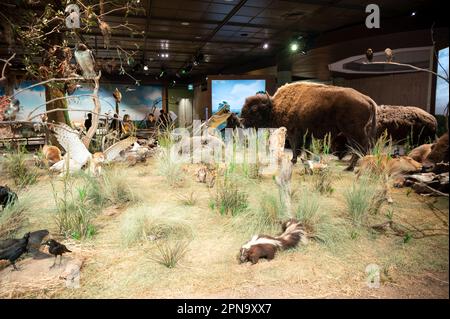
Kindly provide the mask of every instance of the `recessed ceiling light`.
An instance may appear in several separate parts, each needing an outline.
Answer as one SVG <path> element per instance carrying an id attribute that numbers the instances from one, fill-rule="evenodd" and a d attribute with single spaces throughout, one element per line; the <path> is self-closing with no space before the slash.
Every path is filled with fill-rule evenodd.
<path id="1" fill-rule="evenodd" d="M 196 36 L 195 39 L 201 39 L 201 36 Z"/>
<path id="2" fill-rule="evenodd" d="M 292 52 L 296 52 L 299 48 L 299 46 L 297 42 L 292 42 L 290 45 L 290 49 Z"/>
<path id="3" fill-rule="evenodd" d="M 415 11 L 411 13 L 411 16 L 415 16 L 417 13 Z"/>
<path id="4" fill-rule="evenodd" d="M 182 22 L 180 23 L 184 26 L 187 26 L 191 24 L 188 22 Z"/>
<path id="5" fill-rule="evenodd" d="M 269 48 L 269 44 L 268 43 L 264 43 L 263 45 L 263 49 L 268 49 Z"/>
<path id="6" fill-rule="evenodd" d="M 149 69 L 147 65 L 144 65 L 143 69 L 145 70 L 143 71 L 148 71 L 148 69 Z"/>

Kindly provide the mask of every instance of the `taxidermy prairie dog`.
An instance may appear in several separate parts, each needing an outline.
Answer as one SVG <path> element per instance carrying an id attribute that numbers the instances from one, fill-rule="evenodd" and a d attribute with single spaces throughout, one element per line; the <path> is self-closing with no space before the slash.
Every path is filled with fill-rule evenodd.
<path id="1" fill-rule="evenodd" d="M 42 150 L 44 155 L 45 161 L 47 164 L 52 165 L 61 160 L 62 158 L 60 149 L 55 146 L 48 145 L 44 145 L 43 149 Z"/>
<path id="2" fill-rule="evenodd" d="M 196 173 L 196 176 L 197 182 L 207 184 L 208 187 L 211 188 L 214 186 L 217 173 L 216 173 L 215 169 L 210 169 L 206 166 L 201 166 Z"/>

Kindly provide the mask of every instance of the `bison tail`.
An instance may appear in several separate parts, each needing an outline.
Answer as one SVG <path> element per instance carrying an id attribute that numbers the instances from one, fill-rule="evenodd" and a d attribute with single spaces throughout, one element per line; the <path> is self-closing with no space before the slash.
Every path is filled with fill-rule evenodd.
<path id="1" fill-rule="evenodd" d="M 371 115 L 369 120 L 370 122 L 371 123 L 366 126 L 366 133 L 369 139 L 370 148 L 374 145 L 376 139 L 377 129 L 377 117 L 376 119 L 377 113 L 377 109 L 378 105 L 377 104 L 374 100 L 367 96 L 368 102 L 370 103 L 371 107 Z"/>

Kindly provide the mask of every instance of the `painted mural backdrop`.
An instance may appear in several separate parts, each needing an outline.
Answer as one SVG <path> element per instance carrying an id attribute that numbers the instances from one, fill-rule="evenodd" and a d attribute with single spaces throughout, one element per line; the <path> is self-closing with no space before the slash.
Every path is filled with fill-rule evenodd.
<path id="1" fill-rule="evenodd" d="M 232 112 L 239 113 L 247 97 L 254 95 L 258 92 L 266 90 L 266 80 L 212 80 L 211 88 L 212 96 L 212 112 L 214 113 L 218 111 L 223 105 L 228 104 Z"/>
<path id="2" fill-rule="evenodd" d="M 108 113 L 112 116 L 115 111 L 115 101 L 112 93 L 117 87 L 122 94 L 122 100 L 119 106 L 120 115 L 129 114 L 133 120 L 138 121 L 143 120 L 150 111 L 153 106 L 160 108 L 162 107 L 162 86 L 134 86 L 107 84 L 101 84 L 99 92 L 99 96 L 102 109 L 102 114 Z M 17 116 L 17 120 L 25 120 L 30 112 L 37 107 L 42 106 L 32 114 L 37 114 L 45 111 L 45 90 L 43 86 L 37 86 L 19 93 L 14 97 L 20 101 L 20 110 Z M 94 106 L 92 98 L 92 87 L 83 84 L 68 99 L 69 109 L 78 109 L 86 111 L 69 112 L 71 121 L 76 122 L 84 122 L 87 113 L 92 110 Z M 19 90 L 25 88 L 33 84 L 33 82 L 25 81 L 20 84 Z"/>
<path id="3" fill-rule="evenodd" d="M 437 80 L 436 91 L 436 95 L 435 114 L 444 114 L 444 110 L 449 100 L 449 86 L 447 82 L 442 79 L 438 77 Z M 449 47 L 446 48 L 439 51 L 439 62 L 442 67 L 438 66 L 438 74 L 445 77 L 449 72 Z"/>

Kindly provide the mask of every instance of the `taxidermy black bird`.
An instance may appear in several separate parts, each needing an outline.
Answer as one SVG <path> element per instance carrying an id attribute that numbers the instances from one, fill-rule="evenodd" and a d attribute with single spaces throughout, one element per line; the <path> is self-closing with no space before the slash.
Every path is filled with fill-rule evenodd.
<path id="1" fill-rule="evenodd" d="M 88 49 L 86 45 L 80 43 L 74 53 L 75 58 L 82 71 L 83 75 L 84 78 L 89 79 L 95 78 L 97 75 L 95 71 L 95 60 L 93 56 L 92 51 Z"/>
<path id="2" fill-rule="evenodd" d="M 0 206 L 2 207 L 2 211 L 7 205 L 12 205 L 16 202 L 18 198 L 17 194 L 10 189 L 7 185 L 3 186 L 0 186 Z"/>
<path id="3" fill-rule="evenodd" d="M 386 62 L 391 63 L 393 60 L 393 52 L 390 48 L 386 48 L 385 51 L 386 58 Z"/>
<path id="4" fill-rule="evenodd" d="M 372 62 L 373 58 L 373 50 L 370 48 L 368 48 L 366 52 L 366 57 L 368 62 Z"/>
<path id="5" fill-rule="evenodd" d="M 49 255 L 42 253 L 39 249 L 44 238 L 49 235 L 49 230 L 39 230 L 37 231 L 31 232 L 28 241 L 27 250 L 33 257 L 33 259 L 39 259 L 51 257 Z M 0 250 L 3 250 L 14 245 L 15 244 L 19 243 L 21 239 L 7 239 L 3 240 L 0 240 Z"/>
<path id="6" fill-rule="evenodd" d="M 67 252 L 72 252 L 64 245 L 52 239 L 51 239 L 41 245 L 45 245 L 49 246 L 49 253 L 55 256 L 54 264 L 50 267 L 50 269 L 54 267 L 56 264 L 57 257 L 59 254 L 60 258 L 60 262 L 59 265 L 61 265 L 62 261 L 62 255 Z"/>
<path id="7" fill-rule="evenodd" d="M 19 240 L 15 243 L 8 247 L 4 249 L 0 250 L 0 260 L 9 260 L 12 265 L 14 269 L 15 270 L 19 270 L 15 264 L 15 262 L 20 256 L 26 252 L 27 252 L 27 248 L 30 235 L 30 233 L 26 233 L 23 238 Z"/>

